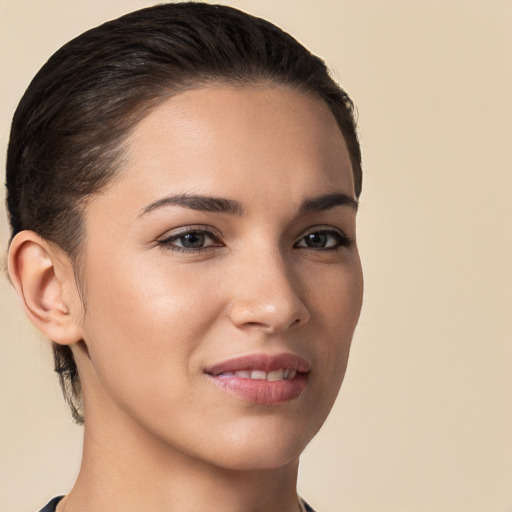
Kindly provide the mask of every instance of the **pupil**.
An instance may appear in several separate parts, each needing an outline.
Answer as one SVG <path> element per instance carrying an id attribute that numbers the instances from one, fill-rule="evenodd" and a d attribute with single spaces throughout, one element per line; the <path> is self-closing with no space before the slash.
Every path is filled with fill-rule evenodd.
<path id="1" fill-rule="evenodd" d="M 188 248 L 194 248 L 203 247 L 204 243 L 205 236 L 199 233 L 191 233 L 183 236 L 181 239 L 183 247 Z"/>
<path id="2" fill-rule="evenodd" d="M 312 233 L 307 236 L 306 240 L 306 244 L 310 247 L 319 248 L 319 247 L 323 247 L 326 245 L 327 239 L 327 235 L 324 233 Z"/>

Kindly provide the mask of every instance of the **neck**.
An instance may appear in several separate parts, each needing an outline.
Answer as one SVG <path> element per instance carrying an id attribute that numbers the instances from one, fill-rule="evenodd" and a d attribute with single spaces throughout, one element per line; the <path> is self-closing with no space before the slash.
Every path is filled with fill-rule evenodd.
<path id="1" fill-rule="evenodd" d="M 296 512 L 300 510 L 296 492 L 298 458 L 278 468 L 260 469 L 226 469 L 178 451 L 150 434 L 132 420 L 125 416 L 122 421 L 116 421 L 122 413 L 112 415 L 111 409 L 108 422 L 94 414 L 87 415 L 84 437 L 84 450 L 81 468 L 75 486 L 59 505 L 58 512 L 123 512 L 127 510 L 150 510 L 154 512 L 210 512 L 215 509 L 230 512 Z"/>

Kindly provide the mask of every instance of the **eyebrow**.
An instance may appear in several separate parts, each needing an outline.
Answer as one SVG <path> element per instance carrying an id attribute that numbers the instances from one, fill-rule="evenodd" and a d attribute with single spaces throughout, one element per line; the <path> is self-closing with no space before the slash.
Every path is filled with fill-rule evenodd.
<path id="1" fill-rule="evenodd" d="M 143 209 L 139 215 L 141 217 L 157 209 L 167 206 L 177 206 L 194 210 L 219 213 L 223 213 L 233 215 L 243 215 L 244 211 L 243 205 L 239 202 L 234 200 L 224 198 L 200 195 L 181 194 L 167 196 L 152 203 Z M 347 206 L 357 211 L 358 207 L 358 203 L 356 199 L 344 193 L 335 192 L 303 200 L 298 210 L 299 214 L 305 214 L 327 210 L 339 206 Z"/>
<path id="2" fill-rule="evenodd" d="M 208 196 L 198 195 L 182 194 L 180 195 L 171 195 L 158 200 L 145 207 L 139 215 L 140 217 L 149 213 L 159 208 L 166 206 L 177 206 L 195 210 L 220 213 L 224 213 L 234 215 L 243 215 L 243 208 L 242 204 L 234 200 Z"/>
<path id="3" fill-rule="evenodd" d="M 357 212 L 358 208 L 358 201 L 349 195 L 344 193 L 334 192 L 311 198 L 306 198 L 301 204 L 299 211 L 300 214 L 305 214 L 327 210 L 339 206 L 348 206 Z"/>

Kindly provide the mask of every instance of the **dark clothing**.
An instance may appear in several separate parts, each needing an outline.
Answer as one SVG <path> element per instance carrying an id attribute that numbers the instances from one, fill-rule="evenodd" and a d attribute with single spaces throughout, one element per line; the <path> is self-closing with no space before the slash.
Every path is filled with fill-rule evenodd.
<path id="1" fill-rule="evenodd" d="M 55 512 L 56 507 L 59 502 L 63 497 L 62 495 L 51 500 L 40 512 Z M 307 512 L 314 512 L 314 510 L 303 500 L 301 500 L 303 504 L 306 511 Z"/>
<path id="2" fill-rule="evenodd" d="M 307 512 L 315 512 L 310 506 L 310 505 L 301 498 L 301 502 L 303 505 L 306 511 Z"/>
<path id="3" fill-rule="evenodd" d="M 56 507 L 59 502 L 63 497 L 64 496 L 59 496 L 54 498 L 39 512 L 55 512 Z"/>

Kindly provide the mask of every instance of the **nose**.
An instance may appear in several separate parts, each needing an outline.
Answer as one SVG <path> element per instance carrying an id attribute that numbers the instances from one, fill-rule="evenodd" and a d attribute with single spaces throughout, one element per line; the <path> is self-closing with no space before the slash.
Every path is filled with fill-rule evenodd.
<path id="1" fill-rule="evenodd" d="M 291 270 L 280 255 L 274 254 L 267 258 L 259 258 L 256 262 L 252 259 L 237 269 L 231 277 L 237 282 L 234 295 L 229 306 L 229 317 L 234 325 L 242 329 L 258 329 L 269 334 L 275 334 L 306 323 L 310 318 L 310 312 L 300 296 L 300 280 L 294 276 Z"/>

